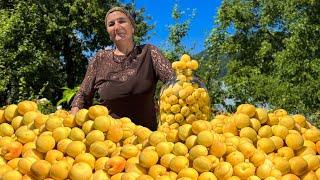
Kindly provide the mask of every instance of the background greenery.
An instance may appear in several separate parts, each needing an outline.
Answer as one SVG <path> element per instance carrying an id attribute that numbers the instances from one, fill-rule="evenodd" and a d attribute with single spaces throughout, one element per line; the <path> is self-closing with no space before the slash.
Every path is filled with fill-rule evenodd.
<path id="1" fill-rule="evenodd" d="M 168 47 L 162 47 L 165 56 L 171 61 L 177 60 L 183 53 L 187 53 L 200 62 L 200 68 L 197 73 L 205 83 L 209 91 L 213 107 L 219 110 L 232 111 L 239 103 L 250 103 L 271 109 L 283 108 L 292 113 L 302 113 L 314 120 L 319 119 L 320 93 L 320 0 L 309 1 L 293 0 L 274 1 L 238 0 L 222 1 L 214 27 L 206 42 L 206 49 L 198 54 L 191 54 L 192 49 L 187 49 L 181 40 L 188 35 L 189 25 L 195 15 L 194 11 L 182 15 L 177 4 L 172 11 L 172 17 L 175 22 L 169 28 Z M 47 98 L 54 106 L 58 102 L 68 108 L 69 96 L 74 94 L 84 75 L 90 53 L 106 47 L 112 45 L 105 30 L 104 23 L 104 17 L 106 12 L 111 6 L 120 4 L 115 0 L 109 0 L 105 1 L 97 0 L 88 1 L 78 0 L 69 1 L 65 0 L 58 1 L 46 0 L 33 1 L 29 0 L 12 1 L 0 1 L 0 106 L 16 103 L 22 100 Z M 125 4 L 128 8 L 137 15 L 137 33 L 135 38 L 138 43 L 148 38 L 147 33 L 154 26 L 143 22 L 150 17 L 144 16 L 144 9 L 135 9 L 133 4 Z"/>

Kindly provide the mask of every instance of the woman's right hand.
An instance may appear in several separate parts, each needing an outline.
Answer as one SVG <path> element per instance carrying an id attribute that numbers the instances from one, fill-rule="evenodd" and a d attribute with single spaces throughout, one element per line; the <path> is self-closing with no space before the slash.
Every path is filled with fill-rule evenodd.
<path id="1" fill-rule="evenodd" d="M 72 107 L 70 111 L 68 112 L 74 115 L 79 111 L 79 108 L 77 107 Z"/>

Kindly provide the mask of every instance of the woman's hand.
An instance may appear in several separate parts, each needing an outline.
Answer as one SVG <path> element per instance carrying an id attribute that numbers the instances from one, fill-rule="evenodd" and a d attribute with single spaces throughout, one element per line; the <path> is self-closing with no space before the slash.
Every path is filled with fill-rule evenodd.
<path id="1" fill-rule="evenodd" d="M 79 111 L 79 108 L 77 107 L 72 107 L 70 111 L 68 112 L 74 115 Z"/>

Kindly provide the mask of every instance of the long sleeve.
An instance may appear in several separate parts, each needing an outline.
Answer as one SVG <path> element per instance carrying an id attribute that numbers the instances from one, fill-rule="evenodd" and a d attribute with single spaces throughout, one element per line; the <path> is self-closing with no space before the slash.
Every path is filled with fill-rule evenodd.
<path id="1" fill-rule="evenodd" d="M 96 67 L 96 63 L 98 56 L 96 55 L 90 60 L 84 79 L 81 84 L 80 88 L 78 92 L 74 98 L 72 103 L 71 106 L 72 107 L 78 107 L 79 109 L 86 108 L 87 108 L 92 105 L 94 93 L 95 93 L 95 88 L 94 88 L 96 76 L 96 71 L 97 71 Z"/>
<path id="2" fill-rule="evenodd" d="M 172 68 L 171 64 L 164 56 L 160 50 L 156 47 L 152 45 L 150 45 L 152 59 L 154 68 L 155 68 L 156 75 L 162 82 L 166 82 L 169 80 L 174 77 L 174 72 Z"/>

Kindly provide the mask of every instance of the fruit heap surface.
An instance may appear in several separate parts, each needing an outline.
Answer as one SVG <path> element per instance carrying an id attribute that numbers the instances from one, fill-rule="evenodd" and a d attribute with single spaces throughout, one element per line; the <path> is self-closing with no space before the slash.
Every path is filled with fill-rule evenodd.
<path id="1" fill-rule="evenodd" d="M 8 180 L 17 179 L 72 179 L 80 180 L 84 179 L 141 180 L 176 180 L 212 180 L 219 179 L 223 180 L 242 179 L 256 180 L 263 179 L 271 180 L 320 179 L 320 131 L 309 123 L 302 114 L 289 115 L 283 108 L 271 111 L 248 104 L 238 106 L 236 112 L 232 112 L 216 115 L 208 119 L 197 117 L 192 121 L 185 121 L 163 122 L 157 131 L 151 131 L 144 127 L 136 125 L 128 118 L 114 119 L 110 116 L 107 108 L 99 105 L 92 106 L 88 109 L 81 109 L 75 116 L 64 110 L 58 110 L 54 113 L 46 115 L 39 112 L 37 104 L 31 101 L 23 101 L 17 104 L 12 104 L 0 110 L 0 179 Z"/>

